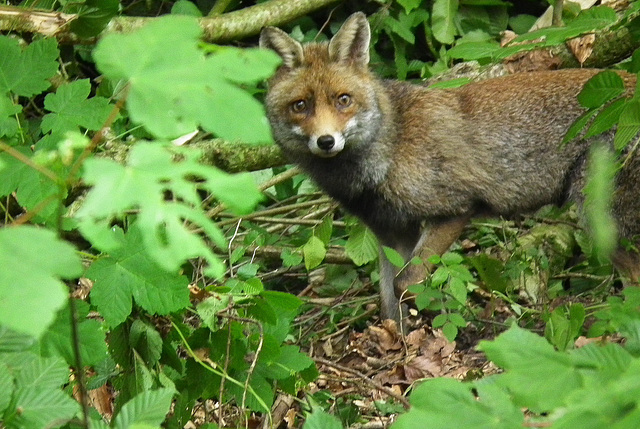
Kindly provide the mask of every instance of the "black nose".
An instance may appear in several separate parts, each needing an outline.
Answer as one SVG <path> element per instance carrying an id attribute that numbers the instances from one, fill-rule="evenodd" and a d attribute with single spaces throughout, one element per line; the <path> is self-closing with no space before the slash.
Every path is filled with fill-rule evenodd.
<path id="1" fill-rule="evenodd" d="M 333 148 L 335 144 L 335 140 L 333 136 L 329 135 L 324 135 L 319 137 L 318 136 L 317 143 L 318 147 L 323 150 L 327 151 Z"/>

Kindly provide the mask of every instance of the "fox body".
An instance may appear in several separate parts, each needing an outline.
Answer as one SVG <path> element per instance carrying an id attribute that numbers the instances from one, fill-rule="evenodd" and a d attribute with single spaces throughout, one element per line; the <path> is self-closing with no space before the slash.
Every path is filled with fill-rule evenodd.
<path id="1" fill-rule="evenodd" d="M 511 215 L 536 209 L 543 205 L 581 199 L 587 157 L 592 140 L 578 139 L 565 145 L 560 143 L 569 127 L 584 111 L 576 99 L 583 85 L 597 70 L 571 70 L 523 73 L 470 84 L 454 89 L 433 89 L 398 81 L 382 81 L 368 70 L 370 30 L 364 13 L 356 13 L 349 18 L 330 42 L 302 45 L 277 28 L 264 28 L 259 45 L 275 50 L 284 62 L 270 81 L 266 101 L 268 114 L 276 140 L 291 160 L 302 167 L 325 191 L 368 225 L 382 244 L 396 249 L 407 259 L 416 255 L 425 260 L 429 255 L 444 253 L 459 235 L 470 218 L 480 215 Z M 640 203 L 635 190 L 640 183 L 640 159 L 633 157 L 618 176 L 613 208 L 621 234 L 630 239 L 640 232 Z M 399 320 L 398 296 L 410 285 L 425 280 L 429 266 L 409 266 L 398 275 L 381 253 L 382 316 Z M 634 277 L 640 275 L 638 256 L 619 251 L 619 267 Z M 635 85 L 635 75 L 621 74 L 629 89 Z"/>

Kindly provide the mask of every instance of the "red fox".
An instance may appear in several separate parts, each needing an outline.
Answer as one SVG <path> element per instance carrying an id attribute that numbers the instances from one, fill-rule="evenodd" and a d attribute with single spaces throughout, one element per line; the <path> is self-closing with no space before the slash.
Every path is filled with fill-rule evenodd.
<path id="1" fill-rule="evenodd" d="M 434 89 L 399 81 L 378 79 L 369 70 L 370 27 L 364 13 L 354 13 L 329 42 L 301 44 L 276 27 L 263 28 L 259 46 L 274 50 L 282 59 L 282 64 L 268 84 L 266 103 L 268 115 L 276 141 L 291 160 L 302 167 L 320 187 L 363 221 L 377 236 L 381 244 L 395 249 L 408 260 L 417 255 L 425 262 L 430 255 L 444 253 L 458 237 L 471 217 L 511 215 L 534 210 L 548 204 L 561 204 L 568 200 L 581 200 L 589 146 L 595 139 L 577 139 L 565 145 L 561 142 L 568 128 L 584 111 L 577 101 L 577 96 L 585 82 L 599 71 L 586 69 L 522 73 L 469 84 L 455 89 Z M 640 233 L 640 200 L 636 191 L 640 183 L 640 157 L 634 155 L 617 176 L 617 189 L 612 209 L 622 236 L 632 240 Z M 381 317 L 400 320 L 398 297 L 409 285 L 423 281 L 428 276 L 429 264 L 408 267 L 399 274 L 381 253 Z M 637 254 L 618 250 L 614 261 L 622 274 L 637 280 L 640 275 L 640 259 Z M 621 73 L 629 89 L 635 87 L 635 75 Z"/>

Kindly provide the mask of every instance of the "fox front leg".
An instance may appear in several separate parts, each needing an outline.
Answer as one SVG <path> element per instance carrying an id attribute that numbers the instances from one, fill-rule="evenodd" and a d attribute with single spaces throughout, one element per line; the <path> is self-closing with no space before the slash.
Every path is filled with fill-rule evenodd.
<path id="1" fill-rule="evenodd" d="M 420 237 L 415 247 L 411 253 L 411 258 L 418 256 L 423 263 L 418 265 L 408 264 L 396 277 L 394 283 L 395 295 L 399 298 L 403 296 L 409 286 L 420 283 L 426 279 L 433 268 L 433 264 L 429 263 L 428 260 L 431 256 L 444 254 L 461 234 L 464 228 L 472 216 L 468 215 L 441 222 L 435 223 L 428 226 L 422 230 Z"/>

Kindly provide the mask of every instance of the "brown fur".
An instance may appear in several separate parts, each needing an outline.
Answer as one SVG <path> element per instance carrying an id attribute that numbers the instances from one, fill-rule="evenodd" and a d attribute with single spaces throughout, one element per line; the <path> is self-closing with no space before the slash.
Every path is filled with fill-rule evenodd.
<path id="1" fill-rule="evenodd" d="M 261 36 L 260 46 L 273 49 L 283 57 L 283 65 L 269 83 L 266 103 L 275 138 L 293 162 L 301 165 L 319 185 L 367 224 L 384 244 L 396 249 L 407 258 L 444 253 L 458 236 L 469 218 L 479 215 L 509 215 L 533 210 L 550 203 L 560 204 L 569 199 L 580 200 L 584 179 L 585 162 L 590 144 L 599 138 L 560 144 L 568 128 L 583 111 L 576 98 L 582 87 L 599 70 L 569 70 L 525 73 L 474 83 L 455 89 L 432 89 L 397 81 L 380 81 L 368 71 L 369 26 L 363 13 L 353 14 L 329 43 L 300 45 L 280 30 L 266 27 Z M 620 174 L 613 210 L 623 236 L 631 239 L 640 233 L 640 205 L 635 188 L 640 184 L 640 161 L 635 157 Z M 399 318 L 398 302 L 393 295 L 394 269 L 383 259 L 381 269 L 382 312 L 385 317 Z M 424 279 L 429 267 L 410 266 L 395 281 L 397 293 Z M 618 265 L 627 275 L 640 276 L 638 256 L 621 252 L 617 256 Z M 321 136 L 344 141 L 344 148 L 319 149 Z M 303 99 L 307 108 L 302 112 L 292 112 L 292 103 Z M 635 87 L 635 75 L 620 73 L 629 88 Z M 345 107 L 337 101 L 342 94 L 348 94 L 350 104 Z"/>

